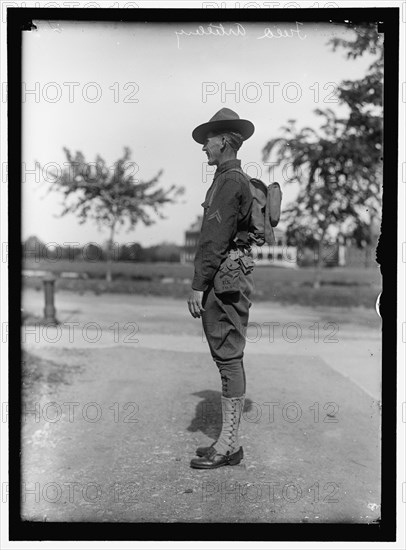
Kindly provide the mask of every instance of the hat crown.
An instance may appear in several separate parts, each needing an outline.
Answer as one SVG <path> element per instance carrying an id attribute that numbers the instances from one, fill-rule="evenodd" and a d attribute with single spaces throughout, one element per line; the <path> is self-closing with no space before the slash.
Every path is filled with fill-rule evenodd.
<path id="1" fill-rule="evenodd" d="M 212 132 L 216 133 L 228 131 L 232 131 L 240 133 L 245 141 L 247 139 L 254 133 L 255 128 L 252 122 L 240 118 L 238 114 L 232 110 L 227 108 L 221 108 L 210 120 L 210 121 L 199 125 L 193 130 L 192 135 L 193 139 L 199 143 L 204 144 L 207 135 Z"/>
<path id="2" fill-rule="evenodd" d="M 221 121 L 236 120 L 240 120 L 240 118 L 238 114 L 232 110 L 227 108 L 222 108 L 211 118 L 209 122 Z"/>

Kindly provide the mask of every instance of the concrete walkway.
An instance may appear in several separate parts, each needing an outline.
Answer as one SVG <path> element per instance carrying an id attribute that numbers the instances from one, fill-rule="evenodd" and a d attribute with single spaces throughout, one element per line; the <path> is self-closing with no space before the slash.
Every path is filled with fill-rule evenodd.
<path id="1" fill-rule="evenodd" d="M 59 327 L 26 326 L 22 330 L 22 343 L 30 348 L 61 347 L 68 349 L 123 346 L 129 347 L 133 346 L 161 350 L 201 352 L 207 354 L 208 347 L 199 321 L 191 318 L 185 302 L 168 298 L 107 294 L 100 297 L 89 293 L 82 296 L 63 291 L 57 293 L 56 304 Z M 302 355 L 306 357 L 320 357 L 332 368 L 353 381 L 374 399 L 379 400 L 381 389 L 381 322 L 375 310 L 327 308 L 311 308 L 281 305 L 267 302 L 259 302 L 252 307 L 247 338 L 246 357 L 252 353 L 270 355 Z M 43 308 L 43 294 L 32 290 L 27 290 L 23 296 L 23 308 L 27 312 L 41 316 Z"/>
<path id="2" fill-rule="evenodd" d="M 246 456 L 240 465 L 211 471 L 192 470 L 189 465 L 196 446 L 215 440 L 220 428 L 220 381 L 201 333 L 200 322 L 191 318 L 184 302 L 169 299 L 122 295 L 82 296 L 59 292 L 55 300 L 61 328 L 23 327 L 23 348 L 43 362 L 49 375 L 26 394 L 23 433 L 24 518 L 54 521 L 348 522 L 369 523 L 380 517 L 380 410 L 379 401 L 380 361 L 380 323 L 374 311 L 318 310 L 262 304 L 253 306 L 246 353 L 247 397 L 241 427 L 241 441 Z M 28 290 L 23 297 L 24 311 L 41 315 L 43 294 Z M 53 383 L 57 373 L 62 373 L 62 382 Z"/>

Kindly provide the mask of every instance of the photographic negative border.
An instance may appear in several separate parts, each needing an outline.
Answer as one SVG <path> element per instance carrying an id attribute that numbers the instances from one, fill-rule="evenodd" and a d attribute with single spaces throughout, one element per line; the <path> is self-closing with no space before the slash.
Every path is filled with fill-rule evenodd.
<path id="1" fill-rule="evenodd" d="M 9 432 L 10 493 L 9 500 L 9 538 L 13 541 L 41 540 L 132 541 L 198 540 L 273 541 L 396 541 L 396 367 L 397 324 L 396 320 L 397 290 L 397 246 L 397 205 L 398 149 L 393 144 L 393 128 L 398 128 L 399 8 L 375 8 L 291 9 L 167 9 L 11 8 L 7 9 L 8 75 L 8 134 L 9 180 L 13 185 L 9 190 L 9 356 L 9 399 L 10 409 Z M 22 521 L 20 517 L 20 474 L 21 395 L 21 281 L 18 275 L 22 273 L 21 246 L 21 189 L 20 180 L 22 133 L 21 134 L 22 32 L 30 32 L 34 19 L 57 21 L 61 20 L 147 22 L 198 22 L 199 24 L 231 21 L 271 23 L 276 21 L 341 22 L 348 20 L 353 22 L 370 21 L 379 22 L 379 32 L 385 32 L 384 127 L 384 143 L 390 144 L 385 149 L 382 220 L 381 233 L 377 249 L 377 258 L 383 279 L 383 289 L 380 301 L 383 340 L 382 361 L 387 366 L 382 372 L 382 516 L 378 524 L 318 524 L 236 523 L 231 531 L 228 523 L 219 523 L 211 530 L 203 523 L 75 523 L 73 530 L 70 523 L 32 522 Z M 187 527 L 194 528 L 192 534 Z"/>

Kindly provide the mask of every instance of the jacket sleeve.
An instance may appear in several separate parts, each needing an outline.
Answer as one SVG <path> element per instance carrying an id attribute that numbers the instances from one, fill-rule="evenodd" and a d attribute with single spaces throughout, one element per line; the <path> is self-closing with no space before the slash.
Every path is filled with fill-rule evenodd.
<path id="1" fill-rule="evenodd" d="M 209 284 L 213 279 L 222 261 L 226 258 L 229 247 L 237 232 L 237 224 L 242 195 L 241 192 L 241 184 L 234 179 L 225 179 L 217 189 L 212 202 L 204 217 L 200 236 L 196 252 L 194 263 L 195 269 L 192 284 L 193 289 L 202 291 L 206 290 Z"/>

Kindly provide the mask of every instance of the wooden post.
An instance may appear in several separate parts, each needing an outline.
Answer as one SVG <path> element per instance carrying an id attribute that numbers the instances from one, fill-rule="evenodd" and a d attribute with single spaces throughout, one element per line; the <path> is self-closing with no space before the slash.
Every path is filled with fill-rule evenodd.
<path id="1" fill-rule="evenodd" d="M 56 310 L 54 304 L 54 285 L 56 278 L 52 272 L 48 272 L 43 279 L 45 299 L 44 316 L 44 322 L 52 324 L 58 324 L 56 317 Z"/>

